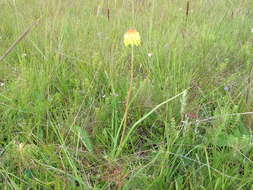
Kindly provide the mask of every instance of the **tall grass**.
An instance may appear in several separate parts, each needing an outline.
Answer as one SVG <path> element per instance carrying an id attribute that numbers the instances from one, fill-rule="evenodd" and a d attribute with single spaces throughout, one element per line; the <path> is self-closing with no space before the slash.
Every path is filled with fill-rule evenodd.
<path id="1" fill-rule="evenodd" d="M 250 0 L 177 1 L 147 0 L 130 1 L 122 0 L 107 1 L 29 0 L 17 1 L 5 0 L 0 3 L 0 55 L 4 55 L 6 51 L 35 19 L 41 18 L 40 23 L 30 31 L 0 63 L 0 189 L 194 189 L 253 189 L 252 156 L 252 104 L 252 45 L 253 33 L 251 33 L 253 15 L 251 11 L 253 4 Z M 124 116 L 126 99 L 129 87 L 129 79 L 131 67 L 131 53 L 123 44 L 123 35 L 128 29 L 135 27 L 142 36 L 142 46 L 135 48 L 134 57 L 132 90 L 124 135 L 122 136 L 121 122 Z"/>

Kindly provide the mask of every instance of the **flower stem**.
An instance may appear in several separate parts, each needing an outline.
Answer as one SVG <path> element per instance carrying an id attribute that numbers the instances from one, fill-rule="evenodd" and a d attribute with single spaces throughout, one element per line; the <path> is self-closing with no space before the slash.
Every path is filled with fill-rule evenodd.
<path id="1" fill-rule="evenodd" d="M 123 118 L 123 128 L 121 136 L 120 144 L 119 147 L 122 144 L 124 136 L 125 136 L 125 134 L 127 123 L 128 113 L 130 101 L 132 91 L 133 81 L 133 72 L 134 66 L 133 68 L 134 56 L 134 48 L 132 44 L 131 51 L 131 62 L 130 79 L 130 83 L 127 96 L 125 108 L 125 112 Z"/>

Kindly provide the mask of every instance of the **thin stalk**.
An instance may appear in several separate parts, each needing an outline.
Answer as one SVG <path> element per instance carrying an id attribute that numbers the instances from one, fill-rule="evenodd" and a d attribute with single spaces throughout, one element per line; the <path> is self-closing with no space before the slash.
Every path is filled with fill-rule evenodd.
<path id="1" fill-rule="evenodd" d="M 248 77 L 248 86 L 246 96 L 246 104 L 247 104 L 249 99 L 249 95 L 251 91 L 251 77 L 253 70 L 253 64 L 252 62 L 250 69 Z"/>
<path id="2" fill-rule="evenodd" d="M 187 21 L 189 14 L 190 3 L 189 0 L 187 2 L 185 16 L 186 14 L 186 21 Z"/>
<path id="3" fill-rule="evenodd" d="M 132 134 L 141 122 L 145 120 L 147 118 L 155 111 L 162 106 L 166 104 L 180 96 L 184 94 L 185 93 L 185 89 L 184 91 L 164 101 L 156 106 L 150 111 L 137 121 L 133 124 L 126 135 L 126 136 L 123 140 L 123 136 L 121 136 L 121 142 L 118 148 L 116 153 L 116 157 L 119 156 L 122 151 L 124 147 L 127 143 L 128 140 Z"/>
<path id="4" fill-rule="evenodd" d="M 131 96 L 133 83 L 133 79 L 134 75 L 133 74 L 134 70 L 133 72 L 134 66 L 133 68 L 134 56 L 134 48 L 132 44 L 131 53 L 131 62 L 130 79 L 130 83 L 128 91 L 128 93 L 126 101 L 125 112 L 123 118 L 123 128 L 121 137 L 120 144 L 122 143 L 124 137 L 127 124 L 127 120 L 129 108 L 129 104 Z"/>
<path id="5" fill-rule="evenodd" d="M 132 0 L 132 23 L 134 27 L 135 25 L 135 16 L 134 13 L 135 15 L 134 11 L 135 13 L 134 8 L 135 3 L 134 5 L 135 1 Z"/>
<path id="6" fill-rule="evenodd" d="M 7 58 L 7 56 L 19 43 L 20 42 L 24 39 L 27 35 L 35 26 L 39 24 L 39 21 L 42 19 L 40 18 L 36 20 L 23 32 L 16 40 L 6 51 L 0 58 L 0 63 L 6 56 Z"/>

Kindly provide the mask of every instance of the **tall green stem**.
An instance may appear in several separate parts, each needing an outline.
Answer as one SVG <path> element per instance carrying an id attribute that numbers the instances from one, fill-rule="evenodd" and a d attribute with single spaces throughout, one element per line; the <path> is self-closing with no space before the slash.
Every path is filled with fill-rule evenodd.
<path id="1" fill-rule="evenodd" d="M 134 63 L 133 65 L 134 59 L 134 48 L 132 44 L 131 51 L 131 62 L 130 79 L 130 83 L 127 96 L 126 102 L 125 111 L 123 119 L 123 128 L 121 136 L 120 144 L 119 147 L 122 144 L 125 134 L 127 123 L 128 114 L 129 106 L 132 90 L 134 74 L 133 75 L 134 71 L 133 72 L 134 68 Z"/>

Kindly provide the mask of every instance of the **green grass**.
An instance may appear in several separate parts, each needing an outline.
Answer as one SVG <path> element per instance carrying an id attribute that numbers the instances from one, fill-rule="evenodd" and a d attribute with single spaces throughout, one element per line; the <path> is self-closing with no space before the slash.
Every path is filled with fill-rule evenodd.
<path id="1" fill-rule="evenodd" d="M 3 0 L 0 4 L 0 55 L 4 54 L 11 45 L 36 19 L 41 17 L 40 23 L 0 62 L 0 80 L 4 85 L 0 86 L 0 189 L 120 189 L 127 190 L 148 189 L 153 190 L 162 189 L 241 190 L 253 189 L 253 147 L 252 140 L 253 74 L 252 70 L 253 54 L 252 12 L 253 4 L 251 0 L 234 0 L 190 1 L 189 14 L 186 18 L 186 0 L 139 0 L 134 2 L 125 0 L 104 1 L 92 0 L 81 1 L 55 0 L 25 0 L 21 1 Z M 124 135 L 122 122 L 124 116 L 126 99 L 129 89 L 131 62 L 131 48 L 124 47 L 123 36 L 129 28 L 136 28 L 142 37 L 142 46 L 134 48 L 134 77 L 126 127 Z"/>

